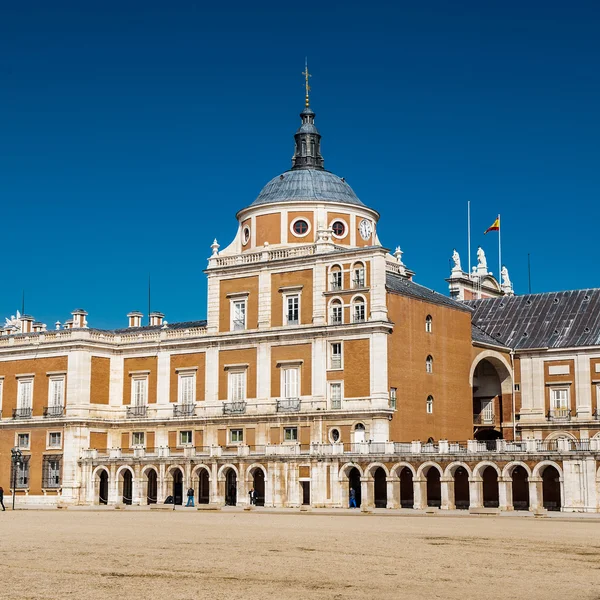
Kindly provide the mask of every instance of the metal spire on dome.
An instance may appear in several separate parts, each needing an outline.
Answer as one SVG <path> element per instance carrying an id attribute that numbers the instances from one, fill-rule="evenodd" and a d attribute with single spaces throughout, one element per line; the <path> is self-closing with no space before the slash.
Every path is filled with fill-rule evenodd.
<path id="1" fill-rule="evenodd" d="M 302 124 L 295 134 L 295 149 L 292 161 L 292 169 L 313 169 L 324 170 L 324 161 L 320 151 L 320 144 L 321 136 L 314 123 L 315 114 L 310 107 L 309 98 L 309 93 L 311 89 L 309 83 L 309 79 L 312 75 L 308 71 L 307 59 L 305 59 L 305 69 L 302 74 L 305 76 L 305 107 L 300 114 L 302 120 Z"/>

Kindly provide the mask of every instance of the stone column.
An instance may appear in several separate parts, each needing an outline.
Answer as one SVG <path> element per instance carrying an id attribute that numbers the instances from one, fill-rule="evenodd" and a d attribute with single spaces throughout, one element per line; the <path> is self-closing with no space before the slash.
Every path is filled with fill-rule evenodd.
<path id="1" fill-rule="evenodd" d="M 534 511 L 543 508 L 542 477 L 529 477 L 529 483 L 530 511 Z"/>
<path id="2" fill-rule="evenodd" d="M 224 497 L 221 496 L 221 487 L 220 483 L 218 479 L 218 464 L 214 461 L 210 466 L 211 472 L 210 479 L 209 502 L 211 504 L 221 505 L 224 504 Z"/>
<path id="3" fill-rule="evenodd" d="M 399 479 L 395 477 L 391 476 L 386 478 L 387 490 L 387 504 L 386 508 L 391 509 L 396 509 L 400 508 L 400 490 Z"/>
<path id="4" fill-rule="evenodd" d="M 110 476 L 108 496 L 108 504 L 117 504 L 120 500 L 118 497 L 118 484 L 116 472 L 116 465 L 112 464 L 110 466 Z"/>
<path id="5" fill-rule="evenodd" d="M 142 505 L 142 497 L 143 483 L 141 477 L 141 466 L 138 464 L 134 464 L 134 476 L 132 480 L 132 504 L 137 505 Z"/>
<path id="6" fill-rule="evenodd" d="M 479 508 L 483 507 L 483 479 L 480 477 L 470 477 L 469 480 L 470 504 L 469 508 Z"/>
<path id="7" fill-rule="evenodd" d="M 366 477 L 361 477 L 361 507 L 368 508 L 372 508 L 374 504 L 372 491 L 373 489 L 373 482 Z"/>
<path id="8" fill-rule="evenodd" d="M 161 463 L 159 466 L 157 481 L 157 503 L 160 504 L 164 503 L 164 501 L 167 495 L 166 492 L 166 471 L 165 464 Z"/>
<path id="9" fill-rule="evenodd" d="M 514 510 L 514 507 L 512 499 L 512 477 L 498 477 L 499 499 L 499 509 L 502 511 L 510 511 Z"/>
<path id="10" fill-rule="evenodd" d="M 420 510 L 424 510 L 427 506 L 427 481 L 425 477 L 413 477 L 414 503 L 414 509 Z"/>
<path id="11" fill-rule="evenodd" d="M 454 500 L 455 496 L 455 492 L 454 488 L 455 484 L 453 477 L 441 477 L 440 481 L 441 489 L 441 504 L 440 508 L 443 510 L 453 510 L 456 508 Z"/>
<path id="12" fill-rule="evenodd" d="M 271 272 L 265 267 L 259 272 L 258 287 L 258 328 L 266 328 L 270 327 L 271 319 Z"/>

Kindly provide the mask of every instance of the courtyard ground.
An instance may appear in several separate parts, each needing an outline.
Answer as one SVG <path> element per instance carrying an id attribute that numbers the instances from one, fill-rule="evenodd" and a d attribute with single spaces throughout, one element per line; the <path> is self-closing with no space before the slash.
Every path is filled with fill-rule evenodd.
<path id="1" fill-rule="evenodd" d="M 597 520 L 440 516 L 409 516 L 316 514 L 225 511 L 132 511 L 30 510 L 0 513 L 0 598 L 23 599 L 163 599 L 260 600 L 288 598 L 340 600 L 355 599 L 446 599 L 505 598 L 598 600 L 600 596 L 600 524 Z"/>

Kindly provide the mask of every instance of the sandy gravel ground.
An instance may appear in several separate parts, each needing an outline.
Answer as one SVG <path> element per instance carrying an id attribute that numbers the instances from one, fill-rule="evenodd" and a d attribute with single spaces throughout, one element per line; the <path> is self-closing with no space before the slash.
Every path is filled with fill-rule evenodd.
<path id="1" fill-rule="evenodd" d="M 290 598 L 339 600 L 356 599 L 443 599 L 503 598 L 599 600 L 600 596 L 600 523 L 580 521 L 563 522 L 550 519 L 435 517 L 339 516 L 333 515 L 182 511 L 170 512 L 128 511 L 70 511 L 21 511 L 0 513 L 0 598 L 23 599 L 166 599 L 257 600 Z"/>

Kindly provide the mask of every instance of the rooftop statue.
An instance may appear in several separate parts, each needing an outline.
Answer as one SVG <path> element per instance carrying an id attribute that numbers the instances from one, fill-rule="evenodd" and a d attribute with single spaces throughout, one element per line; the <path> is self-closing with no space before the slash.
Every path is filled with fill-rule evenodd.
<path id="1" fill-rule="evenodd" d="M 456 249 L 453 250 L 452 258 L 454 265 L 453 270 L 458 270 L 462 271 L 460 259 L 460 256 Z"/>
<path id="2" fill-rule="evenodd" d="M 11 328 L 16 329 L 19 333 L 21 330 L 21 313 L 17 310 L 16 315 L 13 315 L 9 318 L 5 318 L 5 323 L 4 328 Z"/>
<path id="3" fill-rule="evenodd" d="M 485 253 L 482 248 L 483 247 L 478 247 L 477 254 L 478 263 L 478 267 L 485 268 L 487 269 L 487 260 L 485 254 Z"/>

